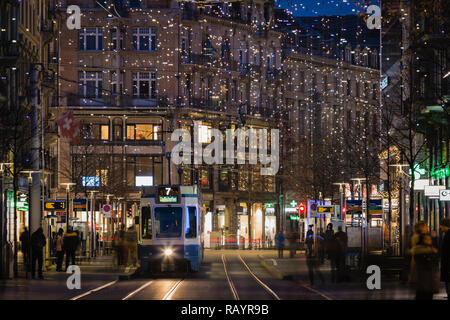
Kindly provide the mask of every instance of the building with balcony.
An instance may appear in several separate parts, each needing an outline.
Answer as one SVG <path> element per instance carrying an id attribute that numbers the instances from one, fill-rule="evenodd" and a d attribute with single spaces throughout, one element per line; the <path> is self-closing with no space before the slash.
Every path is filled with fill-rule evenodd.
<path id="1" fill-rule="evenodd" d="M 58 185 L 63 182 L 75 182 L 74 197 L 87 197 L 91 190 L 101 191 L 95 196 L 105 203 L 107 194 L 111 194 L 110 201 L 120 203 L 120 222 L 127 224 L 132 222 L 125 213 L 138 211 L 142 179 L 155 185 L 168 184 L 198 184 L 202 190 L 205 212 L 205 233 L 211 232 L 224 243 L 237 245 L 236 239 L 254 239 L 261 241 L 275 236 L 275 212 L 264 204 L 275 203 L 277 198 L 276 176 L 261 176 L 259 165 L 234 165 L 216 164 L 174 165 L 169 156 L 177 141 L 171 141 L 171 134 L 176 129 L 185 129 L 194 134 L 194 121 L 200 122 L 199 142 L 205 145 L 211 142 L 210 128 L 222 130 L 244 128 L 279 129 L 284 102 L 282 98 L 280 33 L 271 29 L 272 1 L 249 1 L 203 6 L 175 1 L 124 1 L 122 6 L 113 6 L 113 1 L 73 0 L 70 4 L 79 5 L 82 11 L 81 30 L 70 30 L 65 27 L 67 1 L 59 1 L 59 20 L 60 30 L 58 54 L 59 70 L 59 101 L 54 110 L 59 115 L 71 110 L 82 125 L 82 141 L 76 146 L 63 138 L 58 140 Z M 53 197 L 64 197 L 64 188 L 53 190 Z M 97 177 L 99 182 L 92 185 L 84 183 L 87 177 Z"/>

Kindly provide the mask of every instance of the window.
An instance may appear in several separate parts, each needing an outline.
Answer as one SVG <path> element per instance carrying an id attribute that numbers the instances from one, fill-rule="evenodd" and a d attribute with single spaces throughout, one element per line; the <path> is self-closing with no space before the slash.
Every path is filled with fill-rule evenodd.
<path id="1" fill-rule="evenodd" d="M 347 81 L 347 95 L 350 96 L 351 96 L 351 81 L 349 78 Z"/>
<path id="2" fill-rule="evenodd" d="M 101 125 L 100 128 L 100 139 L 103 140 L 109 140 L 109 125 Z"/>
<path id="3" fill-rule="evenodd" d="M 145 239 L 152 239 L 152 226 L 151 211 L 150 207 L 146 206 L 141 208 L 141 218 L 142 238 Z"/>
<path id="4" fill-rule="evenodd" d="M 139 177 L 138 182 L 143 179 L 146 181 L 150 181 L 149 177 L 152 177 L 152 184 L 156 186 L 162 184 L 162 177 L 163 173 L 162 162 L 162 156 L 148 156 L 140 155 L 138 156 L 128 156 L 126 159 L 126 177 L 127 185 L 132 187 L 136 187 L 136 177 Z"/>
<path id="5" fill-rule="evenodd" d="M 306 72 L 303 71 L 299 72 L 300 89 L 301 94 L 306 92 L 305 79 L 305 73 Z"/>
<path id="6" fill-rule="evenodd" d="M 187 214 L 185 222 L 185 238 L 196 238 L 197 234 L 197 211 L 196 207 L 187 207 Z"/>
<path id="7" fill-rule="evenodd" d="M 123 90 L 123 83 L 124 73 L 120 71 L 119 86 L 117 86 L 117 72 L 113 71 L 115 72 L 111 72 L 111 88 L 112 94 L 122 94 Z"/>
<path id="8" fill-rule="evenodd" d="M 156 51 L 156 29 L 154 28 L 134 28 L 133 31 L 133 46 L 134 50 L 141 51 Z"/>
<path id="9" fill-rule="evenodd" d="M 154 209 L 155 217 L 155 232 L 156 238 L 176 238 L 181 237 L 182 225 L 182 207 L 157 207 Z"/>
<path id="10" fill-rule="evenodd" d="M 156 73 L 152 72 L 138 72 L 133 74 L 133 95 L 135 98 L 146 99 L 157 99 L 156 82 Z"/>
<path id="11" fill-rule="evenodd" d="M 84 28 L 79 31 L 79 50 L 84 51 L 99 51 L 103 49 L 103 32 L 102 28 Z"/>
<path id="12" fill-rule="evenodd" d="M 114 141 L 122 141 L 122 124 L 114 124 L 113 127 L 113 137 Z"/>
<path id="13" fill-rule="evenodd" d="M 102 76 L 103 78 L 102 72 L 89 72 L 83 71 L 79 73 L 79 96 L 87 98 L 100 98 L 102 95 Z"/>
<path id="14" fill-rule="evenodd" d="M 147 124 L 128 124 L 127 127 L 127 140 L 156 140 L 160 139 L 160 127 L 159 125 Z"/>

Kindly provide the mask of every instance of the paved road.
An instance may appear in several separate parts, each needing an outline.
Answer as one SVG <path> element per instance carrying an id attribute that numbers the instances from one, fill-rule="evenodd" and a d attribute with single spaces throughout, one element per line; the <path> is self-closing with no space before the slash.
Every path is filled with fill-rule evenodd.
<path id="1" fill-rule="evenodd" d="M 19 279 L 0 282 L 0 299 L 63 299 L 86 300 L 323 300 L 346 299 L 414 299 L 414 291 L 398 282 L 391 282 L 383 283 L 382 290 L 369 291 L 365 286 L 365 282 L 357 283 L 332 284 L 326 275 L 326 281 L 310 287 L 305 271 L 304 280 L 300 277 L 293 280 L 280 280 L 267 271 L 261 264 L 262 259 L 270 258 L 273 253 L 264 251 L 212 250 L 207 250 L 199 272 L 192 274 L 154 277 L 148 276 L 141 276 L 128 280 L 118 280 L 117 274 L 107 271 L 103 272 L 101 266 L 95 270 L 82 271 L 82 288 L 78 290 L 67 290 L 66 282 L 68 275 L 64 273 L 48 273 L 45 280 L 33 280 Z"/>

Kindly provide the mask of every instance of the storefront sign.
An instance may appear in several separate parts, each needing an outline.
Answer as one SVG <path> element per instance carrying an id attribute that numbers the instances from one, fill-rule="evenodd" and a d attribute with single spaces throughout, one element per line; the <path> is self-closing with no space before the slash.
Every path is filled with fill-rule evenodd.
<path id="1" fill-rule="evenodd" d="M 425 196 L 430 197 L 434 197 L 439 198 L 440 192 L 440 191 L 445 189 L 445 186 L 425 186 L 424 193 Z"/>
<path id="2" fill-rule="evenodd" d="M 441 201 L 450 201 L 450 190 L 440 190 L 439 199 Z"/>
<path id="3" fill-rule="evenodd" d="M 73 210 L 76 211 L 86 211 L 86 206 L 87 202 L 86 199 L 73 199 Z"/>
<path id="4" fill-rule="evenodd" d="M 445 168 L 436 169 L 431 171 L 431 177 L 434 179 L 440 179 L 445 178 L 449 176 L 450 176 L 450 166 L 447 165 Z"/>
<path id="5" fill-rule="evenodd" d="M 427 179 L 419 179 L 414 181 L 414 190 L 421 191 L 422 191 L 426 188 L 424 187 L 429 185 L 429 180 Z M 410 182 L 410 186 L 411 188 L 411 184 Z"/>
<path id="6" fill-rule="evenodd" d="M 318 213 L 334 213 L 334 207 L 332 206 L 318 206 L 318 210 L 317 208 Z"/>

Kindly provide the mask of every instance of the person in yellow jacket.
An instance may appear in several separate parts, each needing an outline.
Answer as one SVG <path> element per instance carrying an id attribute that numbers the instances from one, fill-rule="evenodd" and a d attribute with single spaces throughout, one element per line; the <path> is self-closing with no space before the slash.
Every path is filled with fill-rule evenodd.
<path id="1" fill-rule="evenodd" d="M 413 252 L 415 247 L 418 245 L 421 236 L 428 233 L 428 228 L 426 222 L 422 221 L 419 221 L 414 227 L 414 233 L 412 237 L 411 236 L 410 248 L 409 253 L 411 257 L 410 267 L 409 278 L 408 276 L 408 281 L 412 284 L 416 282 L 417 278 L 416 266 Z"/>

